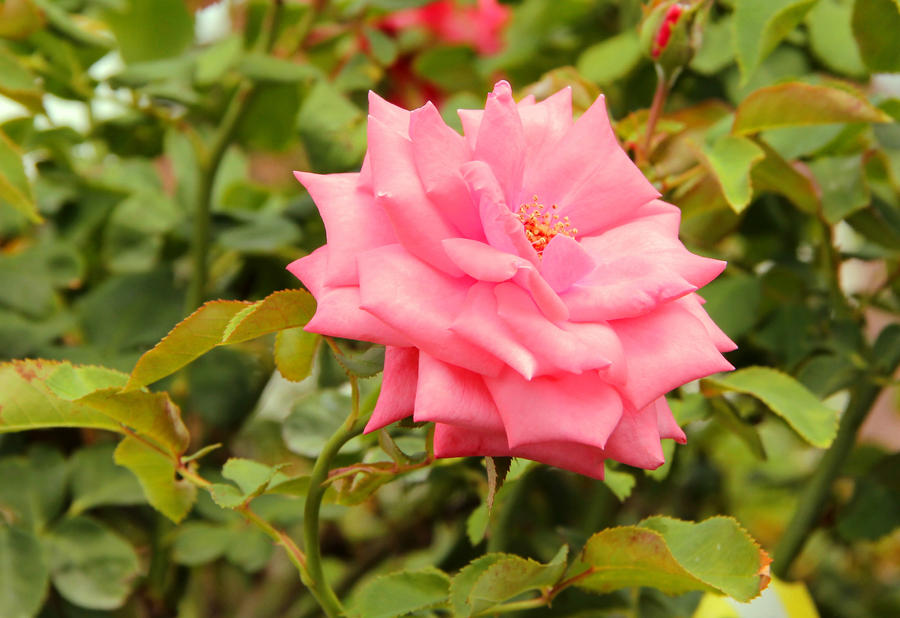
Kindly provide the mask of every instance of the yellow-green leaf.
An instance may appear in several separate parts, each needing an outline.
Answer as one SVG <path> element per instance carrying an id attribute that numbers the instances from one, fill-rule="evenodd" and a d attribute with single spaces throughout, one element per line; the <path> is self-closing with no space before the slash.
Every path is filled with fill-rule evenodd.
<path id="1" fill-rule="evenodd" d="M 135 474 L 150 504 L 164 515 L 176 523 L 180 522 L 190 510 L 196 498 L 196 488 L 188 482 L 176 478 L 174 461 L 141 441 L 127 437 L 120 442 L 114 453 L 116 463 L 125 467 Z"/>
<path id="2" fill-rule="evenodd" d="M 652 586 L 671 595 L 694 590 L 714 591 L 726 594 L 740 601 L 748 601 L 756 596 L 769 582 L 768 570 L 769 558 L 735 520 L 725 517 L 716 517 L 697 523 L 678 520 L 666 517 L 652 517 L 635 526 L 610 528 L 593 535 L 566 576 L 579 577 L 576 586 L 602 593 L 633 586 Z"/>
<path id="3" fill-rule="evenodd" d="M 751 170 L 754 164 L 765 156 L 762 149 L 749 139 L 730 135 L 724 135 L 718 139 L 711 145 L 704 146 L 703 151 L 705 162 L 712 172 L 728 203 L 735 212 L 739 213 L 749 204 L 752 197 Z"/>
<path id="4" fill-rule="evenodd" d="M 789 82 L 759 89 L 750 94 L 738 107 L 732 131 L 736 135 L 744 135 L 781 127 L 854 122 L 891 122 L 890 116 L 872 105 L 860 95 L 843 89 L 797 82 Z"/>
<path id="5" fill-rule="evenodd" d="M 771 53 L 775 48 L 801 21 L 818 0 L 736 0 L 733 18 L 734 36 L 737 60 L 742 72 L 742 82 L 746 83 L 763 59 Z"/>
<path id="6" fill-rule="evenodd" d="M 707 378 L 708 382 L 718 387 L 751 395 L 762 401 L 776 414 L 780 416 L 802 437 L 814 446 L 824 448 L 830 445 L 837 431 L 837 413 L 822 403 L 803 385 L 792 377 L 773 368 L 756 366 L 743 369 L 714 378 Z"/>

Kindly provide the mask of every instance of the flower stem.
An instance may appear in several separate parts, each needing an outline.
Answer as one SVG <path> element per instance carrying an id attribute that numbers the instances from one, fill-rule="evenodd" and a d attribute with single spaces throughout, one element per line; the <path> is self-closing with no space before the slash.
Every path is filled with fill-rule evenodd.
<path id="1" fill-rule="evenodd" d="M 203 303 L 208 277 L 208 259 L 210 240 L 210 216 L 213 188 L 220 164 L 249 105 L 257 85 L 245 78 L 238 86 L 224 113 L 207 154 L 201 159 L 200 170 L 200 186 L 194 208 L 193 228 L 191 245 L 193 267 L 192 276 L 186 300 L 185 313 L 191 313 Z M 267 27 L 261 36 L 259 45 L 262 50 L 268 52 L 273 45 L 283 9 L 283 0 L 274 0 Z"/>
<path id="2" fill-rule="evenodd" d="M 287 533 L 278 529 L 257 514 L 250 508 L 249 503 L 245 503 L 236 509 L 245 519 L 267 535 L 279 546 L 283 548 L 291 561 L 297 569 L 301 579 L 306 584 L 309 580 L 306 564 L 306 559 L 303 553 Z M 180 476 L 200 488 L 209 490 L 212 483 L 198 474 L 194 469 L 182 460 L 177 465 L 177 470 Z"/>
<path id="3" fill-rule="evenodd" d="M 800 500 L 795 512 L 774 552 L 773 574 L 782 579 L 786 578 L 791 566 L 801 551 L 808 537 L 818 522 L 831 490 L 834 481 L 841 469 L 855 442 L 857 432 L 872 406 L 881 391 L 881 386 L 869 379 L 860 382 L 853 392 L 847 408 L 842 417 L 836 438 L 821 460 Z"/>
<path id="4" fill-rule="evenodd" d="M 637 154 L 638 159 L 640 163 L 646 162 L 649 158 L 650 148 L 656 125 L 660 116 L 668 94 L 668 83 L 661 71 L 657 71 L 657 86 L 649 112 L 646 127 L 646 131 L 643 142 Z"/>
<path id="5" fill-rule="evenodd" d="M 332 618 L 344 615 L 344 609 L 334 592 L 325 579 L 322 566 L 319 539 L 319 517 L 322 500 L 327 487 L 327 482 L 332 460 L 344 444 L 362 432 L 363 425 L 359 420 L 359 391 L 357 377 L 350 375 L 350 381 L 352 392 L 352 411 L 343 424 L 326 442 L 313 467 L 304 511 L 303 534 L 306 553 L 306 563 L 309 579 L 308 586 L 328 617 Z"/>

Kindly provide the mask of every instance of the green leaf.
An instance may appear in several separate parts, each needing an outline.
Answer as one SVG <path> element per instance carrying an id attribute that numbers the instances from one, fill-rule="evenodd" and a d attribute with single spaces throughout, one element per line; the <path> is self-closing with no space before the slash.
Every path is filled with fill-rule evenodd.
<path id="1" fill-rule="evenodd" d="M 568 572 L 567 577 L 579 576 L 576 586 L 595 592 L 602 593 L 633 586 L 651 586 L 669 594 L 679 594 L 693 590 L 718 591 L 744 602 L 756 597 L 768 582 L 768 557 L 733 518 L 715 517 L 699 523 L 687 522 L 660 516 L 647 519 L 636 526 L 626 526 L 606 529 L 592 536 Z"/>
<path id="2" fill-rule="evenodd" d="M 735 56 L 732 20 L 731 14 L 716 21 L 708 21 L 704 27 L 701 45 L 690 63 L 690 68 L 695 71 L 707 75 L 714 75 L 732 63 Z"/>
<path id="3" fill-rule="evenodd" d="M 283 436 L 288 449 L 297 454 L 313 458 L 318 456 L 324 443 L 341 425 L 350 408 L 350 397 L 336 390 L 323 390 L 301 400 L 295 404 L 291 413 L 285 421 L 283 427 Z"/>
<path id="4" fill-rule="evenodd" d="M 750 202 L 752 195 L 752 189 L 750 181 L 750 172 L 753 165 L 765 156 L 763 150 L 752 141 L 746 138 L 724 135 L 718 139 L 711 145 L 705 145 L 702 150 L 706 161 L 730 206 L 736 213 L 740 213 Z"/>
<path id="5" fill-rule="evenodd" d="M 742 82 L 746 83 L 763 59 L 770 54 L 785 37 L 801 22 L 808 11 L 813 7 L 817 0 L 736 0 L 733 16 L 734 39 L 738 64 L 742 73 Z"/>
<path id="6" fill-rule="evenodd" d="M 784 196 L 803 212 L 814 215 L 818 212 L 821 201 L 814 184 L 809 177 L 801 173 L 796 169 L 777 152 L 764 142 L 757 142 L 765 154 L 765 158 L 754 165 L 751 171 L 751 180 L 755 193 L 772 192 Z"/>
<path id="7" fill-rule="evenodd" d="M 319 72 L 310 63 L 300 63 L 260 53 L 251 52 L 241 57 L 238 63 L 238 70 L 246 76 L 256 81 L 282 82 L 289 83 L 304 81 L 319 77 Z"/>
<path id="8" fill-rule="evenodd" d="M 223 334 L 222 343 L 226 344 L 247 341 L 276 331 L 303 326 L 312 318 L 316 308 L 315 300 L 307 291 L 298 289 L 290 289 L 274 292 L 263 300 L 253 304 L 253 309 L 239 319 L 232 319 Z"/>
<path id="9" fill-rule="evenodd" d="M 607 468 L 604 473 L 604 477 L 603 481 L 620 502 L 624 502 L 630 495 L 636 483 L 634 476 L 625 471 Z"/>
<path id="10" fill-rule="evenodd" d="M 789 375 L 768 367 L 749 367 L 715 378 L 707 378 L 707 381 L 718 387 L 751 395 L 757 398 L 767 405 L 771 411 L 785 419 L 798 434 L 811 444 L 823 449 L 830 445 L 837 431 L 837 413 L 823 404 L 805 387 Z"/>
<path id="11" fill-rule="evenodd" d="M 30 184 L 24 170 L 21 153 L 15 144 L 0 129 L 0 205 L 6 204 L 14 208 L 23 214 L 32 222 L 38 223 L 43 220 L 38 213 Z"/>
<path id="12" fill-rule="evenodd" d="M 233 485 L 221 483 L 214 483 L 209 488 L 211 495 L 215 503 L 222 508 L 229 509 L 234 509 L 242 506 L 246 501 L 246 495 Z"/>
<path id="13" fill-rule="evenodd" d="M 140 570 L 136 552 L 131 545 L 95 520 L 82 516 L 78 516 L 64 520 L 50 532 L 45 542 L 54 586 L 65 599 L 81 607 L 100 610 L 109 610 L 121 607 L 130 593 Z"/>
<path id="14" fill-rule="evenodd" d="M 726 277 L 720 277 L 704 287 L 699 292 L 700 296 L 707 301 L 704 308 L 717 325 L 732 339 L 737 339 L 751 330 L 759 318 L 758 311 L 762 296 L 762 289 L 759 279 L 751 275 L 738 274 Z"/>
<path id="15" fill-rule="evenodd" d="M 225 556 L 229 562 L 241 568 L 248 573 L 255 573 L 267 565 L 274 551 L 274 545 L 269 537 L 257 529 L 253 528 L 243 528 L 234 531 L 231 542 L 228 547 Z"/>
<path id="16" fill-rule="evenodd" d="M 356 168 L 366 149 L 366 114 L 325 80 L 317 82 L 305 98 L 297 116 L 297 126 L 315 171 L 330 172 Z"/>
<path id="17" fill-rule="evenodd" d="M 851 15 L 853 10 L 854 0 L 820 0 L 807 15 L 807 24 L 812 52 L 826 65 L 834 71 L 853 77 L 863 77 L 867 72 L 851 29 Z"/>
<path id="18" fill-rule="evenodd" d="M 861 96 L 847 90 L 797 82 L 789 82 L 759 89 L 750 94 L 738 107 L 732 131 L 737 136 L 780 127 L 853 122 L 891 122 L 890 116 L 872 105 Z"/>
<path id="19" fill-rule="evenodd" d="M 628 75 L 637 65 L 641 58 L 641 51 L 639 38 L 635 30 L 629 29 L 593 45 L 584 50 L 579 57 L 576 66 L 580 74 L 586 79 L 602 85 L 611 83 Z"/>
<path id="20" fill-rule="evenodd" d="M 741 419 L 731 405 L 722 399 L 714 399 L 711 403 L 714 418 L 717 423 L 732 433 L 742 441 L 757 459 L 763 461 L 767 458 L 764 446 L 756 428 Z"/>
<path id="21" fill-rule="evenodd" d="M 275 363 L 280 373 L 285 379 L 295 382 L 300 382 L 310 375 L 316 355 L 322 340 L 320 334 L 307 332 L 301 327 L 282 330 L 277 333 L 274 350 Z"/>
<path id="22" fill-rule="evenodd" d="M 450 579 L 443 571 L 430 567 L 419 571 L 402 571 L 378 577 L 370 581 L 360 589 L 349 609 L 349 615 L 353 618 L 392 618 L 443 605 L 447 601 L 450 587 Z"/>
<path id="23" fill-rule="evenodd" d="M 900 56 L 896 34 L 900 29 L 900 4 L 895 0 L 855 0 L 852 17 L 852 28 L 863 62 L 874 72 L 900 72 Z"/>
<path id="24" fill-rule="evenodd" d="M 193 19 L 182 0 L 124 0 L 117 10 L 111 10 L 106 13 L 106 21 L 117 39 L 121 55 L 127 63 L 138 62 L 178 56 L 190 45 L 194 37 Z"/>
<path id="25" fill-rule="evenodd" d="M 25 67 L 17 56 L 0 46 L 0 94 L 17 101 L 28 107 L 40 109 L 42 92 L 37 83 L 34 75 Z"/>
<path id="26" fill-rule="evenodd" d="M 73 367 L 67 363 L 39 360 L 25 360 L 0 364 L 0 433 L 55 427 L 82 427 L 121 432 L 121 425 L 113 419 L 83 402 L 62 400 L 47 384 L 45 380 L 62 366 Z M 98 368 L 90 368 L 109 374 L 124 383 L 124 375 Z"/>
<path id="27" fill-rule="evenodd" d="M 77 515 L 87 510 L 100 506 L 141 504 L 146 502 L 143 492 L 134 475 L 127 470 L 115 464 L 113 456 L 115 445 L 107 443 L 85 447 L 79 450 L 69 459 L 70 480 L 72 495 L 72 502 L 69 509 L 70 515 Z"/>
<path id="28" fill-rule="evenodd" d="M 9 522 L 21 527 L 41 531 L 54 519 L 61 510 L 66 494 L 66 473 L 65 462 L 57 450 L 37 445 L 30 450 L 27 457 L 11 457 L 0 460 L 0 477 L 3 481 L 0 485 L 0 512 Z"/>
<path id="29" fill-rule="evenodd" d="M 179 527 L 176 532 L 173 541 L 173 550 L 172 559 L 178 564 L 189 566 L 197 566 L 211 562 L 224 555 L 234 538 L 234 533 L 230 528 L 215 524 L 191 521 Z"/>
<path id="30" fill-rule="evenodd" d="M 196 498 L 196 488 L 187 481 L 177 480 L 175 476 L 175 464 L 172 459 L 134 438 L 127 437 L 120 442 L 114 453 L 116 463 L 129 469 L 137 478 L 150 504 L 164 515 L 176 523 L 180 522 L 190 510 Z"/>
<path id="31" fill-rule="evenodd" d="M 529 591 L 551 587 L 560 581 L 566 570 L 568 547 L 563 546 L 549 563 L 545 564 L 510 554 L 488 554 L 477 559 L 461 571 L 453 580 L 452 597 L 455 614 L 459 616 L 471 616 L 488 610 L 507 600 L 511 599 Z"/>
<path id="32" fill-rule="evenodd" d="M 44 553 L 39 542 L 32 534 L 8 525 L 0 517 L 0 615 L 16 618 L 26 618 L 35 615 L 40 610 L 47 592 L 49 573 L 44 561 Z"/>
<path id="33" fill-rule="evenodd" d="M 196 59 L 195 80 L 198 85 L 203 86 L 212 85 L 221 79 L 225 74 L 239 59 L 243 48 L 242 36 L 232 35 L 219 40 L 199 53 Z"/>
<path id="34" fill-rule="evenodd" d="M 342 353 L 333 355 L 335 359 L 344 370 L 361 378 L 366 378 L 374 376 L 382 372 L 384 368 L 384 360 L 385 350 L 384 346 L 378 345 L 373 345 L 364 351 L 357 353 L 349 352 L 342 349 Z"/>
<path id="35" fill-rule="evenodd" d="M 237 301 L 209 301 L 172 329 L 166 337 L 140 358 L 132 373 L 125 390 L 132 391 L 169 375 L 219 345 L 242 342 L 273 332 L 305 325 L 315 312 L 315 301 L 309 293 L 302 290 L 281 290 L 256 303 L 248 303 Z"/>
<path id="36" fill-rule="evenodd" d="M 511 461 L 511 457 L 497 457 L 487 456 L 485 460 L 488 484 L 487 507 L 489 516 L 492 510 L 495 496 L 504 483 L 506 476 L 510 469 Z"/>
<path id="37" fill-rule="evenodd" d="M 864 177 L 863 163 L 861 154 L 845 157 L 823 157 L 810 162 L 809 166 L 819 185 L 821 191 L 822 209 L 827 221 L 834 224 L 868 205 L 870 198 L 869 190 Z"/>
<path id="38" fill-rule="evenodd" d="M 252 460 L 240 458 L 230 458 L 223 467 L 222 474 L 224 478 L 234 481 L 245 495 L 249 496 L 256 493 L 261 493 L 273 479 L 278 471 L 278 469 Z"/>

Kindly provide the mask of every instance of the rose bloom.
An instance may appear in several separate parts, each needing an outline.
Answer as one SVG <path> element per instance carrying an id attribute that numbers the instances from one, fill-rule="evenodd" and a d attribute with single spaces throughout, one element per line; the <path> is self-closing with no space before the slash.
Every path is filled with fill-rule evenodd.
<path id="1" fill-rule="evenodd" d="M 435 423 L 434 449 L 438 457 L 481 455 L 523 457 L 602 479 L 605 458 L 649 470 L 665 463 L 660 438 L 686 441 L 663 396 L 669 390 L 714 372 L 733 369 L 720 353 L 736 347 L 707 316 L 695 291 L 716 277 L 726 264 L 689 253 L 677 238 L 680 210 L 665 202 L 617 144 L 602 96 L 574 123 L 569 88 L 538 103 L 530 96 L 516 103 L 508 83 L 500 81 L 488 97 L 484 110 L 460 110 L 464 136 L 447 126 L 431 102 L 411 113 L 369 93 L 368 151 L 359 173 L 329 174 L 295 173 L 317 204 L 326 228 L 327 244 L 288 267 L 315 295 L 319 308 L 305 330 L 386 345 L 383 387 L 366 432 L 407 417 Z"/>
<path id="2" fill-rule="evenodd" d="M 395 31 L 413 27 L 423 27 L 441 41 L 458 44 L 469 44 L 482 54 L 496 53 L 502 47 L 501 32 L 510 15 L 509 8 L 499 4 L 496 0 L 479 0 L 472 6 L 461 5 L 451 0 L 439 0 L 420 7 L 394 12 L 386 16 L 381 22 L 382 27 L 390 31 Z"/>

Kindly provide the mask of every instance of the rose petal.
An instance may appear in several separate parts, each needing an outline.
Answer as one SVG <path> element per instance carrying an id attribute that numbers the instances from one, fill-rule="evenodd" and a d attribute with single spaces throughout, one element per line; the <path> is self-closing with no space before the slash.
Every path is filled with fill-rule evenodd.
<path id="1" fill-rule="evenodd" d="M 325 268 L 328 262 L 328 257 L 329 247 L 326 245 L 315 250 L 310 254 L 302 258 L 293 261 L 286 268 L 290 272 L 304 284 L 313 296 L 318 296 L 324 284 Z"/>
<path id="2" fill-rule="evenodd" d="M 419 353 L 417 349 L 413 348 L 388 346 L 385 350 L 384 369 L 381 390 L 374 410 L 363 432 L 368 433 L 395 422 L 413 414 L 415 401 L 417 394 L 418 361 Z"/>
<path id="3" fill-rule="evenodd" d="M 479 281 L 495 282 L 506 281 L 510 279 L 522 268 L 531 267 L 530 263 L 522 258 L 499 250 L 487 244 L 473 240 L 460 238 L 442 240 L 444 249 L 451 261 L 467 275 Z"/>
<path id="4" fill-rule="evenodd" d="M 409 133 L 412 141 L 415 164 L 427 195 L 435 204 L 439 204 L 443 214 L 466 238 L 481 240 L 484 236 L 477 207 L 460 172 L 461 166 L 471 158 L 471 154 L 463 138 L 446 124 L 433 104 L 428 103 L 411 113 Z"/>
<path id="5" fill-rule="evenodd" d="M 572 127 L 572 89 L 567 86 L 538 103 L 528 104 L 527 97 L 519 102 L 519 113 L 523 127 L 528 151 L 532 153 L 540 152 L 542 147 L 548 144 L 555 144 Z"/>
<path id="6" fill-rule="evenodd" d="M 645 257 L 631 256 L 609 262 L 599 263 L 591 273 L 560 295 L 569 312 L 569 320 L 580 322 L 603 321 L 637 317 L 648 313 L 665 303 L 684 296 L 694 291 L 696 287 L 663 264 Z"/>
<path id="7" fill-rule="evenodd" d="M 510 210 L 506 203 L 499 185 L 492 171 L 484 162 L 474 161 L 463 165 L 462 172 L 473 197 L 479 205 L 479 216 L 487 243 L 499 250 L 523 257 L 535 265 L 539 264 L 539 257 L 526 237 L 523 224 Z"/>
<path id="8" fill-rule="evenodd" d="M 483 374 L 496 374 L 503 364 L 494 357 L 484 354 L 481 349 L 452 333 L 450 326 L 462 310 L 468 289 L 473 284 L 471 279 L 450 277 L 415 258 L 398 245 L 388 245 L 365 253 L 359 257 L 361 308 L 403 333 L 420 350 L 441 360 Z"/>
<path id="9" fill-rule="evenodd" d="M 394 231 L 384 213 L 376 204 L 371 194 L 357 189 L 358 174 L 332 174 L 324 175 L 301 172 L 294 172 L 295 178 L 305 186 L 318 208 L 325 225 L 329 249 L 325 284 L 333 287 L 358 284 L 356 257 L 359 253 L 375 247 L 396 242 Z"/>
<path id="10" fill-rule="evenodd" d="M 477 431 L 503 431 L 503 423 L 481 375 L 442 362 L 424 353 L 419 356 L 418 381 L 416 391 L 414 420 L 418 422 L 427 421 L 447 423 Z"/>
<path id="11" fill-rule="evenodd" d="M 660 195 L 628 157 L 619 145 L 609 123 L 604 99 L 601 95 L 561 139 L 544 147 L 526 171 L 520 199 L 526 200 L 536 193 L 543 203 L 559 204 L 560 215 L 570 216 L 574 227 L 578 228 L 581 235 L 588 235 L 608 228 L 621 221 L 630 219 L 635 209 Z"/>
<path id="12" fill-rule="evenodd" d="M 454 277 L 462 274 L 445 255 L 440 243 L 441 239 L 460 236 L 458 232 L 444 220 L 436 207 L 426 195 L 415 167 L 412 142 L 375 118 L 370 117 L 368 127 L 369 153 L 371 161 L 376 202 L 386 212 L 395 231 L 396 236 L 409 252 Z"/>
<path id="13" fill-rule="evenodd" d="M 665 462 L 664 456 L 657 427 L 657 408 L 654 402 L 639 410 L 635 410 L 626 405 L 620 421 L 606 443 L 604 451 L 607 457 L 628 465 L 645 469 L 656 469 Z"/>
<path id="14" fill-rule="evenodd" d="M 612 361 L 603 353 L 621 354 L 619 344 L 613 331 L 606 326 L 600 324 L 582 325 L 580 329 L 573 332 L 565 329 L 547 319 L 524 290 L 515 285 L 505 283 L 496 286 L 497 313 L 506 323 L 516 338 L 538 358 L 545 370 L 555 374 L 561 371 L 579 373 L 589 369 L 599 369 L 607 367 Z M 604 331 L 606 337 L 599 333 L 589 332 L 593 330 Z"/>
<path id="15" fill-rule="evenodd" d="M 736 349 L 737 345 L 718 327 L 703 308 L 701 303 L 702 299 L 698 294 L 692 294 L 680 299 L 676 301 L 703 325 L 709 337 L 720 352 L 728 352 Z"/>
<path id="16" fill-rule="evenodd" d="M 562 234 L 558 234 L 550 240 L 542 255 L 541 268 L 541 274 L 553 290 L 557 292 L 564 292 L 594 269 L 596 264 L 594 260 L 584 247 L 572 238 Z"/>
<path id="17" fill-rule="evenodd" d="M 709 337 L 705 327 L 687 310 L 674 301 L 663 305 L 654 311 L 638 318 L 617 320 L 610 323 L 622 342 L 624 359 L 628 367 L 628 382 L 622 389 L 623 394 L 636 409 L 642 409 L 675 387 L 716 372 L 734 369 L 721 355 Z"/>
<path id="18" fill-rule="evenodd" d="M 531 379 L 535 375 L 540 372 L 541 365 L 535 356 L 517 339 L 508 326 L 498 315 L 493 284 L 479 282 L 470 288 L 463 304 L 463 309 L 451 326 L 451 330 L 472 344 L 484 350 L 484 353 L 493 355 L 527 379 Z"/>
<path id="19" fill-rule="evenodd" d="M 657 427 L 660 438 L 667 439 L 672 439 L 681 444 L 685 444 L 687 440 L 685 433 L 678 424 L 665 397 L 661 397 L 654 402 L 656 408 L 657 418 Z"/>
<path id="20" fill-rule="evenodd" d="M 484 380 L 502 418 L 509 446 L 513 448 L 524 445 L 555 441 L 576 442 L 602 449 L 623 414 L 622 401 L 615 389 L 606 384 L 600 376 L 591 372 L 580 375 L 564 374 L 551 377 L 538 377 L 528 381 L 512 370 L 506 369 L 496 377 L 485 377 Z"/>
<path id="21" fill-rule="evenodd" d="M 317 307 L 315 315 L 305 326 L 304 330 L 330 336 L 366 341 L 393 346 L 409 346 L 413 344 L 407 336 L 361 308 L 360 289 L 354 285 L 335 288 L 325 288 L 316 294 Z"/>
<path id="22" fill-rule="evenodd" d="M 488 164 L 499 182 L 507 203 L 513 205 L 521 187 L 526 148 L 524 131 L 515 102 L 513 99 L 510 85 L 505 81 L 501 81 L 496 84 L 492 93 L 488 96 L 483 118 L 479 130 L 474 153 L 474 158 Z"/>
<path id="23" fill-rule="evenodd" d="M 370 90 L 368 93 L 369 115 L 376 118 L 393 130 L 405 137 L 409 137 L 410 112 L 385 100 L 376 93 Z"/>
<path id="24" fill-rule="evenodd" d="M 505 435 L 501 432 L 474 432 L 466 428 L 440 423 L 435 426 L 434 446 L 437 457 L 492 456 L 511 456 L 529 459 L 572 471 L 593 478 L 602 480 L 604 476 L 604 455 L 602 450 L 579 443 L 559 442 L 546 442 L 511 448 L 506 444 Z"/>

